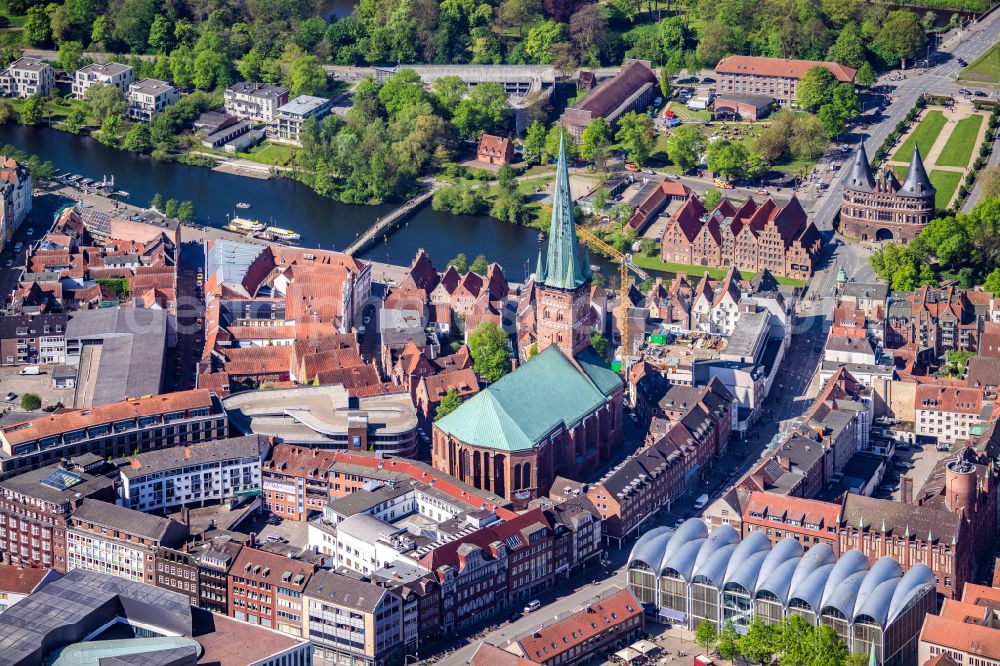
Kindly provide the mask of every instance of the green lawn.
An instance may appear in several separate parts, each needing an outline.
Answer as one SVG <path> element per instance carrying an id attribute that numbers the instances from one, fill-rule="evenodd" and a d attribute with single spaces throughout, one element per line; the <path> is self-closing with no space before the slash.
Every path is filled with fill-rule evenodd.
<path id="1" fill-rule="evenodd" d="M 953 131 L 936 161 L 937 166 L 953 166 L 966 168 L 969 164 L 984 117 L 979 114 L 974 114 L 957 122 Z"/>
<path id="2" fill-rule="evenodd" d="M 250 152 L 241 152 L 237 153 L 237 157 L 266 164 L 283 166 L 288 165 L 295 153 L 296 149 L 294 146 L 272 143 L 266 141 L 250 149 Z"/>
<path id="3" fill-rule="evenodd" d="M 892 159 L 908 163 L 911 157 L 914 145 L 918 146 L 921 156 L 926 156 L 946 123 L 942 111 L 936 109 L 929 111 L 916 128 L 896 151 Z"/>
<path id="4" fill-rule="evenodd" d="M 935 204 L 937 208 L 942 210 L 946 208 L 959 184 L 964 176 L 964 173 L 949 171 L 937 170 L 929 171 L 929 178 L 936 191 Z M 893 166 L 893 171 L 901 183 L 905 180 L 908 170 L 907 166 Z"/>
<path id="5" fill-rule="evenodd" d="M 935 206 L 940 209 L 945 209 L 951 200 L 954 193 L 964 176 L 964 173 L 950 171 L 932 170 L 929 174 L 930 181 L 936 190 Z"/>
<path id="6" fill-rule="evenodd" d="M 960 78 L 968 80 L 995 83 L 1000 83 L 1000 42 L 995 44 L 967 67 L 960 72 Z"/>
<path id="7" fill-rule="evenodd" d="M 633 255 L 633 260 L 639 267 L 649 270 L 668 273 L 675 275 L 681 273 L 697 278 L 702 277 L 707 270 L 710 278 L 717 280 L 723 279 L 727 272 L 727 268 L 697 266 L 663 261 L 656 257 L 651 257 L 638 253 Z M 775 277 L 780 284 L 800 287 L 805 285 L 805 281 L 793 278 Z M 740 272 L 745 279 L 751 279 L 755 274 L 748 272 Z"/>

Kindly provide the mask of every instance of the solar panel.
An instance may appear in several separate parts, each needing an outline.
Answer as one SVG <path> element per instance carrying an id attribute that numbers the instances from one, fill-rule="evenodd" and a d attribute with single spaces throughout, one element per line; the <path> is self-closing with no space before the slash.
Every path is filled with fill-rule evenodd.
<path id="1" fill-rule="evenodd" d="M 80 475 L 63 469 L 57 469 L 44 479 L 41 483 L 51 488 L 61 491 L 65 490 L 81 482 L 82 478 Z"/>

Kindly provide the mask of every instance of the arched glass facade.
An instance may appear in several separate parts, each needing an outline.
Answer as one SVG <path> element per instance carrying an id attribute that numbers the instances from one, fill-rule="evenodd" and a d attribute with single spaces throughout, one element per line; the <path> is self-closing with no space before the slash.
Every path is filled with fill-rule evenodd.
<path id="1" fill-rule="evenodd" d="M 819 544 L 805 551 L 799 541 L 784 539 L 773 546 L 761 532 L 754 532 L 741 542 L 732 527 L 725 526 L 708 533 L 703 521 L 690 519 L 674 530 L 661 527 L 647 532 L 637 541 L 629 558 L 628 584 L 649 613 L 680 622 L 693 629 L 704 619 L 720 628 L 730 619 L 739 632 L 745 629 L 755 617 L 770 625 L 779 623 L 790 614 L 801 615 L 808 623 L 831 626 L 852 652 L 868 655 L 873 645 L 881 663 L 891 666 L 909 661 L 916 655 L 917 639 L 924 613 L 933 612 L 936 601 L 935 580 L 930 568 L 918 563 L 905 573 L 896 561 L 886 556 L 870 566 L 864 554 L 853 550 L 836 559 L 829 545 Z"/>

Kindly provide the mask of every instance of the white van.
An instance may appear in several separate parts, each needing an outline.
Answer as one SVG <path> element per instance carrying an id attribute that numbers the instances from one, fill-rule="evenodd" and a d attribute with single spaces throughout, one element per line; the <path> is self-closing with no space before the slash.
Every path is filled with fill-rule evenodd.
<path id="1" fill-rule="evenodd" d="M 709 501 L 709 497 L 706 493 L 698 497 L 693 507 L 698 510 L 702 509 L 706 506 Z"/>

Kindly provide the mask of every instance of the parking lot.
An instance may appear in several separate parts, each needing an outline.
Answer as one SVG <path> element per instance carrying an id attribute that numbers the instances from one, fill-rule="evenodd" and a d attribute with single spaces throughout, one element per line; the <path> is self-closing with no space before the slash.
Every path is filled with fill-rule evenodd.
<path id="1" fill-rule="evenodd" d="M 73 403 L 74 389 L 56 389 L 52 387 L 51 378 L 51 367 L 41 365 L 39 375 L 19 375 L 18 373 L 22 366 L 18 367 L 10 366 L 0 367 L 0 398 L 4 398 L 8 392 L 16 393 L 16 398 L 9 402 L 4 399 L 3 408 L 20 412 L 20 400 L 22 395 L 29 392 L 37 394 L 41 399 L 43 407 L 61 403 L 70 407 Z"/>

